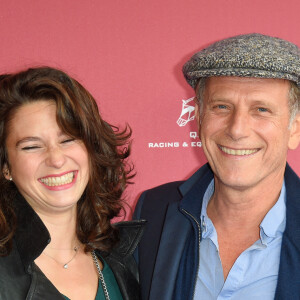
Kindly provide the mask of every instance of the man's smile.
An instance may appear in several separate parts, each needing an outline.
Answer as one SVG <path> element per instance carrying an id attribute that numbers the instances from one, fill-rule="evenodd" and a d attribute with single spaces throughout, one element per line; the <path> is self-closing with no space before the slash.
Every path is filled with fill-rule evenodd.
<path id="1" fill-rule="evenodd" d="M 258 148 L 254 149 L 234 149 L 219 145 L 218 146 L 221 150 L 223 152 L 230 155 L 239 156 L 250 155 L 255 153 L 259 151 L 259 149 Z"/>

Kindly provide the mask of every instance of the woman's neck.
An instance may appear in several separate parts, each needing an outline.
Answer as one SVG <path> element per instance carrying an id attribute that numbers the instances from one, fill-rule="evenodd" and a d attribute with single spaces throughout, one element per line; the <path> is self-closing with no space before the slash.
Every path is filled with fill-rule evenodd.
<path id="1" fill-rule="evenodd" d="M 51 240 L 47 247 L 49 249 L 74 249 L 75 245 L 76 247 L 80 246 L 76 234 L 76 210 L 74 209 L 69 211 L 68 211 L 57 214 L 48 214 L 38 213 L 39 216 L 48 230 L 51 236 Z"/>

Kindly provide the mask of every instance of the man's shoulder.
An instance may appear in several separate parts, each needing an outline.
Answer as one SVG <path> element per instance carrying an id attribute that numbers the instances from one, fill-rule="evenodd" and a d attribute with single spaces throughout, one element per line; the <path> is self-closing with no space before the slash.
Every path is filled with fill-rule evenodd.
<path id="1" fill-rule="evenodd" d="M 169 182 L 152 188 L 144 191 L 141 196 L 140 198 L 144 197 L 147 198 L 151 198 L 153 197 L 158 198 L 162 198 L 162 201 L 169 201 L 171 200 L 170 193 L 173 194 L 180 195 L 180 192 L 179 187 L 186 181 L 172 181 L 174 182 Z"/>
<path id="2" fill-rule="evenodd" d="M 293 170 L 289 164 L 286 165 L 285 176 L 285 180 L 290 188 L 290 186 L 292 186 L 298 189 L 300 189 L 300 185 L 298 184 L 300 181 L 300 179 L 296 172 Z"/>
<path id="3" fill-rule="evenodd" d="M 182 197 L 179 188 L 185 181 L 177 181 L 173 182 L 166 183 L 161 185 L 144 191 L 139 198 L 134 212 L 133 219 L 137 219 L 144 218 L 143 214 L 150 215 L 154 214 L 159 211 L 165 210 L 170 203 L 180 201 Z"/>
<path id="4" fill-rule="evenodd" d="M 206 164 L 201 167 L 191 176 L 186 180 L 179 181 L 175 181 L 163 184 L 147 190 L 142 193 L 141 197 L 144 195 L 162 195 L 162 196 L 171 192 L 178 192 L 183 195 L 187 193 L 192 187 L 195 183 L 199 182 L 208 174 L 212 175 L 212 172 L 208 164 Z"/>
<path id="5" fill-rule="evenodd" d="M 138 201 L 135 211 L 134 217 L 139 218 L 141 215 L 142 210 L 151 213 L 153 213 L 158 210 L 161 211 L 167 208 L 167 206 L 175 202 L 180 202 L 185 195 L 196 185 L 202 182 L 203 178 L 206 178 L 208 174 L 210 179 L 212 177 L 212 173 L 210 168 L 207 163 L 199 169 L 190 177 L 186 180 L 182 181 L 177 181 L 166 183 L 156 187 L 147 190 L 142 193 Z"/>

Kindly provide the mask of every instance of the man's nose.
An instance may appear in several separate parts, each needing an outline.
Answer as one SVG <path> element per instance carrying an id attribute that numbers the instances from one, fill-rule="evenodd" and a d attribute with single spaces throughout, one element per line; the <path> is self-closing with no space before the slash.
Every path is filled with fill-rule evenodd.
<path id="1" fill-rule="evenodd" d="M 50 167 L 57 168 L 59 169 L 60 168 L 64 165 L 66 161 L 66 157 L 62 150 L 58 147 L 51 147 L 48 151 L 46 161 L 46 165 Z"/>
<path id="2" fill-rule="evenodd" d="M 228 121 L 227 128 L 227 134 L 234 140 L 238 140 L 246 137 L 249 136 L 250 132 L 250 121 L 248 113 L 244 111 L 238 110 L 237 110 L 233 112 Z"/>

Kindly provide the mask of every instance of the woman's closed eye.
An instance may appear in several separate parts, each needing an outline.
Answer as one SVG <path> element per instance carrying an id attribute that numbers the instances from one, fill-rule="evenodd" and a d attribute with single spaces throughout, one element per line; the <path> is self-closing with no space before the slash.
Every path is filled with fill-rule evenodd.
<path id="1" fill-rule="evenodd" d="M 62 140 L 61 143 L 64 144 L 70 143 L 75 141 L 75 139 L 73 138 L 69 138 Z"/>
<path id="2" fill-rule="evenodd" d="M 28 150 L 32 150 L 39 149 L 41 148 L 41 146 L 35 145 L 31 145 L 29 146 L 25 146 L 20 149 L 22 150 L 26 150 L 24 151 Z"/>

